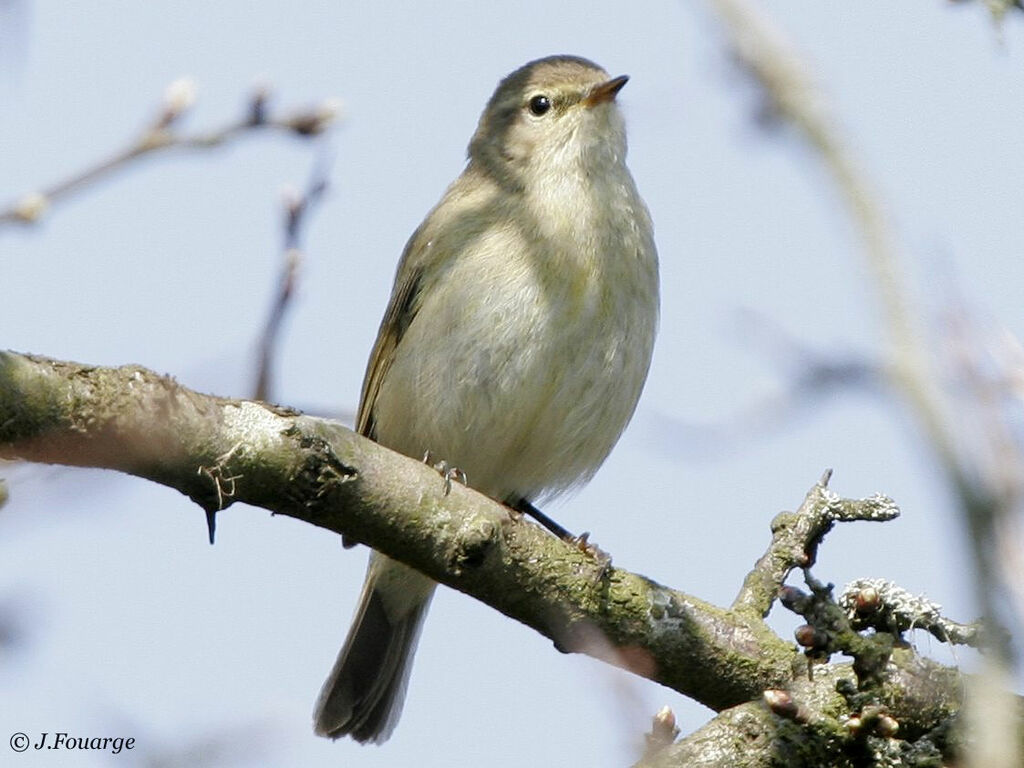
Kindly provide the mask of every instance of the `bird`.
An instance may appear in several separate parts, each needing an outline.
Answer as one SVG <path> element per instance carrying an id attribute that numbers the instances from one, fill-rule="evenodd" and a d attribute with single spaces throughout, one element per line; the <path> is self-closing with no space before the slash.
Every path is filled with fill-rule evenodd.
<path id="1" fill-rule="evenodd" d="M 486 104 L 468 147 L 466 166 L 406 243 L 365 374 L 355 428 L 359 433 L 409 457 L 439 456 L 471 487 L 512 508 L 527 511 L 588 481 L 607 457 L 634 413 L 650 367 L 659 314 L 658 260 L 650 214 L 625 163 L 627 148 L 624 119 L 615 98 L 629 77 L 615 77 L 584 57 L 559 55 L 533 60 L 503 78 Z M 400 716 L 415 649 L 436 583 L 409 567 L 371 550 L 365 581 L 349 634 L 320 693 L 314 715 L 314 732 L 330 738 L 349 736 L 361 743 L 384 743 L 392 733 Z"/>

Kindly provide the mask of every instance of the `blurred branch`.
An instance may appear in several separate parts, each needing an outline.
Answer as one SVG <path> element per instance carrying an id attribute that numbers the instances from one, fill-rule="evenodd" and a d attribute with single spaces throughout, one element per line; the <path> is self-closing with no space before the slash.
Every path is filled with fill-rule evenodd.
<path id="1" fill-rule="evenodd" d="M 259 130 L 270 129 L 305 137 L 321 134 L 336 119 L 338 108 L 336 101 L 328 100 L 316 107 L 278 116 L 269 113 L 267 90 L 260 88 L 252 94 L 241 117 L 217 129 L 195 133 L 183 133 L 178 130 L 181 119 L 188 112 L 195 100 L 195 85 L 187 79 L 179 79 L 169 85 L 157 114 L 137 137 L 129 145 L 106 158 L 42 189 L 27 193 L 0 211 L 0 226 L 15 224 L 28 225 L 37 223 L 54 204 L 143 157 L 163 151 L 176 150 L 205 150 L 220 146 L 242 135 Z"/>
<path id="2" fill-rule="evenodd" d="M 284 317 L 294 295 L 302 257 L 301 240 L 302 230 L 310 212 L 321 200 L 328 186 L 329 164 L 322 158 L 315 165 L 306 189 L 301 195 L 287 190 L 284 201 L 285 213 L 283 256 L 283 265 L 276 294 L 259 344 L 259 361 L 256 382 L 253 399 L 267 401 L 271 396 L 271 382 L 276 344 Z"/>
<path id="3" fill-rule="evenodd" d="M 740 337 L 749 349 L 768 358 L 770 363 L 780 367 L 790 383 L 787 390 L 794 401 L 804 402 L 810 397 L 825 395 L 835 391 L 857 389 L 878 390 L 888 376 L 882 365 L 852 351 L 844 352 L 821 347 L 812 347 L 788 332 L 772 319 L 752 309 L 740 312 Z"/>
<path id="4" fill-rule="evenodd" d="M 215 768 L 219 766 L 245 766 L 273 764 L 282 741 L 278 726 L 272 721 L 255 721 L 209 728 L 198 734 L 182 731 L 170 739 L 163 735 L 164 727 L 158 729 L 146 723 L 140 723 L 131 718 L 121 718 L 127 721 L 119 724 L 123 732 L 141 735 L 136 742 L 146 744 L 145 752 L 126 764 L 131 768 Z M 118 758 L 129 757 L 122 753 Z M 126 765 L 119 759 L 118 764 Z"/>
<path id="5" fill-rule="evenodd" d="M 718 450 L 732 449 L 737 441 L 748 445 L 752 435 L 764 434 L 790 424 L 799 413 L 834 393 L 860 390 L 875 394 L 885 392 L 888 379 L 883 366 L 855 353 L 813 348 L 787 333 L 769 318 L 749 310 L 740 314 L 740 338 L 752 350 L 769 358 L 769 364 L 780 368 L 783 384 L 777 391 L 764 394 L 718 422 L 700 423 L 685 421 L 669 413 L 659 413 L 648 429 L 675 452 L 686 449 L 703 458 Z"/>
<path id="6" fill-rule="evenodd" d="M 1002 23 L 1007 13 L 1015 9 L 1024 11 L 1024 2 L 1021 0 L 984 0 L 984 4 L 996 24 Z M 976 0 L 950 0 L 950 2 L 958 4 L 965 4 L 968 2 L 973 2 Z"/>
<path id="7" fill-rule="evenodd" d="M 758 83 L 771 104 L 773 114 L 797 128 L 822 160 L 829 171 L 862 238 L 888 333 L 890 374 L 911 403 L 927 431 L 929 439 L 949 471 L 960 474 L 955 443 L 921 340 L 921 335 L 910 312 L 896 253 L 884 213 L 870 184 L 844 143 L 809 72 L 778 30 L 759 14 L 747 0 L 711 0 L 724 24 L 737 59 Z"/>
<path id="8" fill-rule="evenodd" d="M 968 532 L 976 571 L 975 590 L 979 607 L 988 620 L 1005 616 L 1001 599 L 1010 591 L 1001 573 L 1000 541 L 1018 540 L 1021 499 L 1020 475 L 1024 472 L 1024 458 L 1017 442 L 1004 440 L 1006 416 L 982 388 L 975 387 L 972 398 L 959 408 L 939 386 L 940 378 L 935 369 L 936 350 L 931 349 L 916 321 L 923 314 L 913 305 L 903 280 L 893 237 L 877 195 L 842 138 L 806 68 L 782 36 L 747 0 L 710 0 L 720 18 L 736 58 L 760 86 L 777 117 L 796 127 L 827 168 L 861 237 L 882 314 L 888 345 L 887 366 L 895 389 L 909 406 L 957 497 Z M 1010 745 L 1007 752 L 977 758 L 977 764 L 991 768 L 1020 765 L 1021 754 L 1013 739 L 1000 738 L 1015 722 L 1009 710 L 997 718 L 990 707 L 975 741 L 979 746 L 994 741 Z M 972 421 L 980 416 L 988 425 L 981 435 L 989 450 L 972 453 L 964 442 L 954 414 L 959 412 Z M 1012 656 L 1009 643 L 1000 633 L 991 633 L 1004 642 L 996 642 L 989 662 L 1006 684 Z M 967 380 L 984 381 L 977 367 L 970 361 L 959 371 Z M 1001 458 L 994 467 L 992 456 L 1008 450 L 1010 458 Z M 1010 473 L 998 469 L 1007 464 L 1013 465 Z"/>
<path id="9" fill-rule="evenodd" d="M 27 623 L 24 618 L 26 604 L 22 599 L 5 595 L 0 600 L 0 670 L 9 662 L 12 651 L 25 642 L 25 638 L 28 633 L 26 629 Z"/>
<path id="10" fill-rule="evenodd" d="M 961 502 L 972 534 L 976 562 L 985 585 L 992 584 L 987 554 L 993 542 L 998 519 L 1006 510 L 1003 490 L 986 489 L 976 482 L 977 473 L 961 449 L 948 402 L 938 387 L 940 379 L 927 352 L 928 346 L 914 319 L 921 314 L 910 309 L 910 298 L 902 279 L 897 254 L 882 209 L 870 184 L 840 137 L 840 132 L 828 113 L 809 73 L 777 31 L 744 0 L 712 0 L 725 24 L 738 59 L 759 82 L 778 116 L 798 128 L 829 170 L 863 239 L 867 258 L 882 309 L 889 345 L 887 370 L 895 386 L 911 407 Z M 983 614 L 996 615 L 990 589 L 977 589 Z"/>

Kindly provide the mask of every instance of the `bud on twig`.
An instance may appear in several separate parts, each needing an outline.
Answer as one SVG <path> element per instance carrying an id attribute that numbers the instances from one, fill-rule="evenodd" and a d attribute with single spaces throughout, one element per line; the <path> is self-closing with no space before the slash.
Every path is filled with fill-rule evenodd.
<path id="1" fill-rule="evenodd" d="M 249 115 L 248 124 L 251 126 L 260 126 L 265 124 L 267 119 L 267 109 L 270 96 L 270 91 L 269 86 L 262 84 L 258 84 L 254 89 L 249 104 Z"/>
<path id="2" fill-rule="evenodd" d="M 35 223 L 45 214 L 49 207 L 49 199 L 44 195 L 38 192 L 33 192 L 23 196 L 14 206 L 13 212 L 17 219 L 25 223 Z"/>
<path id="3" fill-rule="evenodd" d="M 153 130 L 160 130 L 168 127 L 192 107 L 195 102 L 197 89 L 193 79 L 182 77 L 171 82 L 164 91 L 162 110 Z"/>
<path id="4" fill-rule="evenodd" d="M 285 124 L 300 136 L 311 136 L 320 134 L 337 118 L 341 110 L 341 102 L 336 99 L 327 99 L 311 111 L 301 113 L 294 116 Z"/>
<path id="5" fill-rule="evenodd" d="M 766 689 L 762 695 L 763 699 L 773 713 L 786 719 L 793 720 L 798 720 L 800 715 L 798 704 L 787 691 L 780 689 Z"/>
<path id="6" fill-rule="evenodd" d="M 795 639 L 799 645 L 805 648 L 810 649 L 824 648 L 828 642 L 827 634 L 810 625 L 806 624 L 797 628 L 794 632 Z"/>
<path id="7" fill-rule="evenodd" d="M 680 730 L 677 725 L 675 716 L 671 708 L 666 705 L 657 712 L 653 719 L 651 732 L 647 736 L 648 747 L 662 747 L 671 745 L 679 734 Z"/>

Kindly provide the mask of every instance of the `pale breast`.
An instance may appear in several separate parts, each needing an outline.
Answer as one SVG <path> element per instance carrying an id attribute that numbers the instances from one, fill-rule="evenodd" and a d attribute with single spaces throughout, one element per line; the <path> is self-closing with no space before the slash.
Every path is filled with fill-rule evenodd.
<path id="1" fill-rule="evenodd" d="M 657 318 L 656 259 L 648 228 L 615 226 L 612 233 L 595 231 L 593 245 L 539 237 L 521 222 L 489 233 L 449 265 L 442 281 L 423 296 L 423 302 L 400 345 L 377 402 L 377 437 L 381 443 L 414 457 L 428 450 L 466 472 L 470 485 L 499 499 L 518 494 L 531 499 L 551 495 L 588 478 L 606 457 L 631 416 L 646 377 Z"/>

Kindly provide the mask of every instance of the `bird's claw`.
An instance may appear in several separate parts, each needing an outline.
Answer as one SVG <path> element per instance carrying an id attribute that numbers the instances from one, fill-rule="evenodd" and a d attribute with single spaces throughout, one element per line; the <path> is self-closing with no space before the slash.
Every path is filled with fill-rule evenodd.
<path id="1" fill-rule="evenodd" d="M 432 452 L 428 450 L 423 457 L 423 462 L 440 473 L 444 481 L 444 495 L 449 496 L 453 479 L 459 482 L 463 485 L 468 485 L 468 479 L 466 473 L 458 467 L 452 467 L 444 460 L 434 461 L 434 457 Z"/>
<path id="2" fill-rule="evenodd" d="M 593 558 L 601 567 L 603 573 L 611 568 L 612 559 L 610 555 L 602 550 L 596 545 L 589 541 L 590 532 L 584 532 L 576 536 L 572 537 L 567 541 L 574 545 L 582 552 L 588 556 Z"/>

